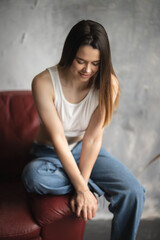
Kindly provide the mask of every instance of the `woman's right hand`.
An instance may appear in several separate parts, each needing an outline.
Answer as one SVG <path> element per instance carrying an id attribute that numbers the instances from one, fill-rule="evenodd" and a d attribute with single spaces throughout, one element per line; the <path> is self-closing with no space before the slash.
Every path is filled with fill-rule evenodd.
<path id="1" fill-rule="evenodd" d="M 71 205 L 72 210 L 77 216 L 78 217 L 82 217 L 86 222 L 86 220 L 90 220 L 94 217 L 95 217 L 97 209 L 98 204 L 97 203 L 97 199 L 93 193 L 88 189 L 88 190 L 82 192 L 78 191 L 75 194 L 72 198 L 70 203 Z"/>

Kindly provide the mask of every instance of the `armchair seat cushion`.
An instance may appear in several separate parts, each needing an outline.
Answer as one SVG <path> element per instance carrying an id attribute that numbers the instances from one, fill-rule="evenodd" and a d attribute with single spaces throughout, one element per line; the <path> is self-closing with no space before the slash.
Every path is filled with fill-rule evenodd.
<path id="1" fill-rule="evenodd" d="M 1 194 L 0 199 L 0 239 L 3 240 L 11 239 L 12 240 L 16 240 L 21 239 L 25 240 L 30 239 L 41 239 L 37 237 L 40 235 L 40 226 L 38 226 L 35 222 L 29 210 L 28 202 L 26 193 L 22 184 L 18 182 L 15 182 L 11 183 L 0 183 L 0 190 Z"/>

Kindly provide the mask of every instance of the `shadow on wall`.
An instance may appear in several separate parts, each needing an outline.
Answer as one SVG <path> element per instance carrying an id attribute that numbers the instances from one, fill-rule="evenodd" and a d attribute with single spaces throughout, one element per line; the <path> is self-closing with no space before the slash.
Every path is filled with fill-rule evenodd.
<path id="1" fill-rule="evenodd" d="M 146 169 L 157 160 L 160 159 L 160 154 L 159 154 L 151 160 L 149 162 L 138 175 L 137 177 L 141 176 L 141 175 L 144 171 Z"/>

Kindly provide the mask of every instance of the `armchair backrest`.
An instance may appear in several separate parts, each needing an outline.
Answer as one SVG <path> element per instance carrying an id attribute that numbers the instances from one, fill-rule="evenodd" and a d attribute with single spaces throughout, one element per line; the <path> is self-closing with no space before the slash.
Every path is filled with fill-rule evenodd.
<path id="1" fill-rule="evenodd" d="M 4 91 L 0 93 L 0 180 L 11 180 L 19 178 L 21 175 L 22 170 L 27 162 L 29 161 L 28 151 L 32 143 L 39 125 L 39 120 L 36 109 L 34 104 L 32 95 L 31 91 Z"/>

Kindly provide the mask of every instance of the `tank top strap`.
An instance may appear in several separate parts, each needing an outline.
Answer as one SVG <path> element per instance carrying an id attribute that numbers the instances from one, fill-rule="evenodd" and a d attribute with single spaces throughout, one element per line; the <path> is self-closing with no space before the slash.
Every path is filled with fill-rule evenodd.
<path id="1" fill-rule="evenodd" d="M 55 105 L 59 104 L 58 103 L 58 99 L 62 97 L 61 94 L 62 96 L 61 88 L 59 80 L 58 72 L 57 67 L 57 65 L 53 66 L 49 68 L 46 69 L 49 71 L 52 81 L 54 90 L 55 101 Z"/>

